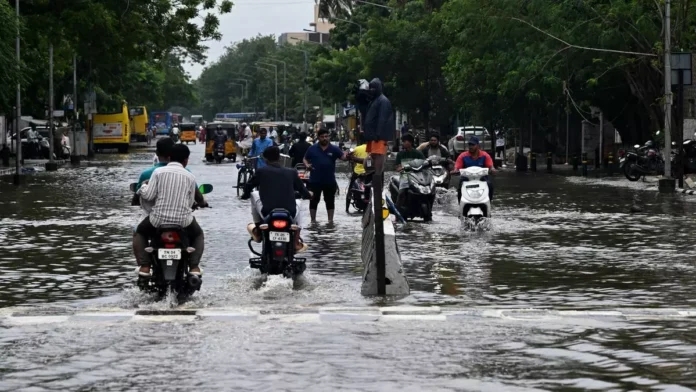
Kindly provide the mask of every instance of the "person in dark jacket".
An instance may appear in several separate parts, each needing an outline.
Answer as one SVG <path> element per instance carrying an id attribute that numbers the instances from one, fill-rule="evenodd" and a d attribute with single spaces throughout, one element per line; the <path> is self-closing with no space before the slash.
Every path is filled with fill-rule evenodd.
<path id="1" fill-rule="evenodd" d="M 288 154 L 292 160 L 292 167 L 294 167 L 298 164 L 302 163 L 305 155 L 311 144 L 306 141 L 307 137 L 306 133 L 303 132 L 299 134 L 299 141 L 293 144 L 290 148 Z"/>
<path id="2" fill-rule="evenodd" d="M 390 101 L 383 93 L 383 85 L 380 79 L 376 78 L 369 83 L 369 96 L 371 100 L 367 110 L 363 125 L 364 131 L 364 138 L 368 145 L 367 150 L 370 154 L 386 155 L 387 151 L 387 141 L 393 140 L 395 135 L 395 125 L 392 106 Z"/>
<path id="3" fill-rule="evenodd" d="M 258 227 L 263 221 L 264 217 L 268 216 L 274 209 L 285 209 L 295 217 L 295 223 L 299 228 L 295 237 L 295 245 L 297 253 L 306 250 L 306 246 L 301 242 L 300 233 L 302 227 L 301 210 L 301 200 L 295 200 L 295 192 L 299 192 L 303 199 L 308 199 L 312 197 L 312 193 L 307 189 L 299 178 L 297 170 L 289 168 L 285 168 L 280 165 L 280 150 L 276 145 L 264 149 L 263 156 L 268 165 L 258 169 L 249 181 L 245 184 L 243 198 L 245 200 L 251 198 L 251 206 L 253 221 L 248 227 L 253 239 L 257 242 L 261 242 L 261 235 Z M 257 187 L 259 191 L 254 191 Z"/>

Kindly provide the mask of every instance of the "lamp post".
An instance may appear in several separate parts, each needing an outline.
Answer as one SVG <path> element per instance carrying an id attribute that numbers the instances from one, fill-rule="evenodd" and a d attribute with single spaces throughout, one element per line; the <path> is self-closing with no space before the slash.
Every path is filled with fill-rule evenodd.
<path id="1" fill-rule="evenodd" d="M 362 25 L 358 23 L 345 19 L 333 17 L 331 19 L 344 22 L 355 25 L 359 27 L 359 35 L 361 41 L 362 39 Z"/>
<path id="2" fill-rule="evenodd" d="M 276 83 L 275 94 L 276 95 L 275 100 L 276 113 L 275 118 L 276 122 L 278 119 L 278 66 L 274 64 L 263 63 L 259 61 L 259 62 L 256 63 L 258 68 L 266 71 L 270 71 L 270 69 L 259 66 L 257 65 L 260 64 L 267 65 L 273 67 L 275 72 L 276 79 Z"/>
<path id="3" fill-rule="evenodd" d="M 287 107 L 287 103 L 286 99 L 287 89 L 286 83 L 287 79 L 287 64 L 285 61 L 279 60 L 272 58 L 266 58 L 267 60 L 272 61 L 276 61 L 283 64 L 283 69 L 284 75 L 283 86 L 284 104 L 283 109 L 284 107 L 283 116 L 283 121 L 287 121 L 286 115 Z"/>
<path id="4" fill-rule="evenodd" d="M 308 51 L 303 50 L 288 46 L 289 49 L 296 51 L 302 52 L 304 55 L 304 74 L 303 97 L 303 122 L 307 121 L 306 120 L 307 104 L 307 88 L 308 66 Z"/>
<path id="5" fill-rule="evenodd" d="M 267 62 L 258 61 L 256 65 L 260 64 L 274 67 L 275 75 L 275 121 L 278 121 L 278 83 L 277 66 L 276 64 L 266 63 Z"/>
<path id="6" fill-rule="evenodd" d="M 232 82 L 230 85 L 239 86 L 241 86 L 242 90 L 242 98 L 241 104 L 240 113 L 243 113 L 244 111 L 244 102 L 245 88 L 245 84 Z"/>

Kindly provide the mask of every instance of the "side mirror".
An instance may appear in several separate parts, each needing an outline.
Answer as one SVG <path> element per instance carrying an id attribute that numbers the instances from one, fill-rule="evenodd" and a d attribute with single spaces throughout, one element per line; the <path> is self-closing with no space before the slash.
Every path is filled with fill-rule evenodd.
<path id="1" fill-rule="evenodd" d="M 130 191 L 134 193 L 136 192 L 137 183 L 131 183 L 129 186 Z"/>
<path id="2" fill-rule="evenodd" d="M 212 192 L 213 190 L 213 186 L 210 184 L 203 184 L 199 186 L 199 190 L 201 193 L 202 194 L 207 194 Z"/>

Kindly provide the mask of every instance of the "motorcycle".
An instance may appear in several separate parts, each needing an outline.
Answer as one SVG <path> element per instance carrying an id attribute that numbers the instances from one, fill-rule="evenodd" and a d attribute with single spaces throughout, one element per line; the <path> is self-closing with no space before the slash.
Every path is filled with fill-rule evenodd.
<path id="1" fill-rule="evenodd" d="M 252 245 L 253 240 L 249 239 L 248 246 L 252 253 L 259 257 L 249 258 L 250 268 L 259 269 L 262 274 L 276 275 L 282 275 L 286 278 L 295 278 L 303 273 L 306 268 L 306 259 L 295 257 L 295 238 L 299 227 L 293 223 L 293 217 L 290 212 L 284 209 L 274 209 L 263 221 L 259 227 L 262 233 L 262 248 L 261 252 L 257 252 Z"/>
<path id="2" fill-rule="evenodd" d="M 368 205 L 370 200 L 371 191 L 370 190 L 372 183 L 368 182 L 366 177 L 361 175 L 356 178 L 350 185 L 350 187 L 346 195 L 346 212 L 348 213 L 351 205 L 359 212 L 364 212 Z"/>
<path id="3" fill-rule="evenodd" d="M 149 245 L 145 250 L 151 256 L 152 278 L 138 277 L 137 286 L 143 291 L 156 293 L 161 297 L 165 297 L 169 291 L 177 294 L 178 300 L 182 300 L 191 296 L 194 292 L 199 290 L 202 284 L 202 276 L 189 274 L 188 256 L 196 250 L 189 245 L 189 240 L 183 227 L 174 225 L 168 225 L 157 228 L 157 235 L 149 240 Z M 209 184 L 204 184 L 199 187 L 200 193 L 205 194 L 212 192 L 213 186 Z M 130 187 L 132 192 L 135 192 L 136 183 L 132 183 Z M 193 205 L 193 210 L 198 209 L 199 205 Z"/>
<path id="4" fill-rule="evenodd" d="M 432 156 L 427 159 L 431 162 L 431 168 L 436 186 L 441 188 L 448 189 L 450 184 L 450 171 L 448 170 L 449 162 L 447 158 L 441 158 L 436 156 Z"/>
<path id="5" fill-rule="evenodd" d="M 214 160 L 219 164 L 225 159 L 225 145 L 222 143 L 216 143 L 213 153 Z"/>
<path id="6" fill-rule="evenodd" d="M 426 222 L 432 221 L 432 208 L 436 195 L 436 187 L 432 172 L 430 169 L 430 160 L 415 159 L 403 165 L 403 169 L 408 178 L 408 188 L 404 205 L 399 207 L 402 209 L 401 214 L 405 219 L 422 218 Z M 400 177 L 398 174 L 390 179 L 389 189 L 392 200 L 398 200 Z"/>
<path id="7" fill-rule="evenodd" d="M 489 169 L 480 167 L 469 167 L 459 171 L 462 179 L 461 186 L 460 213 L 460 219 L 465 219 L 470 223 L 477 225 L 485 218 L 491 218 L 491 206 L 489 188 L 486 178 L 489 174 Z"/>
<path id="8" fill-rule="evenodd" d="M 310 176 L 310 172 L 307 168 L 303 163 L 300 163 L 295 166 L 295 168 L 298 172 L 298 176 L 306 187 L 309 182 Z"/>
<path id="9" fill-rule="evenodd" d="M 640 178 L 650 174 L 659 175 L 664 173 L 664 159 L 652 140 L 648 140 L 643 146 L 637 145 L 634 146 L 634 151 L 620 152 L 620 167 L 626 177 L 630 181 L 638 181 Z"/>

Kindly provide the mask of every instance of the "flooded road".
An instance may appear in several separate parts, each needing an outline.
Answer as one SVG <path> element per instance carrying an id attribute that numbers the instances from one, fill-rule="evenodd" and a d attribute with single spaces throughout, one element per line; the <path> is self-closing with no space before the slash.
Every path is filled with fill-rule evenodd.
<path id="1" fill-rule="evenodd" d="M 189 389 L 194 388 L 254 390 L 269 386 L 291 390 L 389 390 L 583 390 L 673 390 L 677 386 L 696 388 L 696 321 L 608 319 L 577 321 L 492 319 L 477 317 L 456 322 L 322 323 L 275 323 L 271 321 L 221 323 L 204 321 L 193 324 L 178 322 L 94 325 L 88 323 L 20 326 L 9 324 L 0 326 L 0 390 L 34 387 L 55 390 Z M 400 252 L 411 287 L 411 296 L 391 300 L 385 305 L 412 305 L 457 308 L 609 310 L 659 308 L 696 308 L 696 221 L 696 198 L 669 196 L 628 188 L 593 185 L 542 174 L 505 172 L 498 176 L 491 232 L 471 234 L 460 229 L 453 192 L 439 196 L 433 223 L 411 223 L 397 230 Z M 0 187 L 0 307 L 65 307 L 82 310 L 169 308 L 172 303 L 156 303 L 133 288 L 135 266 L 131 249 L 132 231 L 140 216 L 138 207 L 130 207 L 129 183 L 151 164 L 152 152 L 103 156 L 96 163 L 32 176 L 24 188 Z M 212 183 L 216 189 L 206 197 L 213 208 L 194 213 L 206 235 L 203 288 L 185 308 L 253 308 L 274 311 L 326 307 L 368 307 L 385 302 L 359 296 L 361 276 L 359 217 L 342 211 L 347 174 L 341 175 L 335 226 L 326 225 L 326 213 L 320 204 L 318 225 L 308 227 L 303 236 L 309 242 L 307 287 L 293 291 L 291 282 L 274 277 L 258 290 L 253 287 L 257 274 L 249 269 L 246 224 L 250 219 L 248 202 L 236 198 L 236 169 L 233 164 L 209 165 L 202 162 L 203 145 L 192 146 L 191 168 L 199 183 Z M 158 361 L 159 371 L 143 366 L 150 360 Z M 643 213 L 630 213 L 632 204 L 640 205 Z"/>

